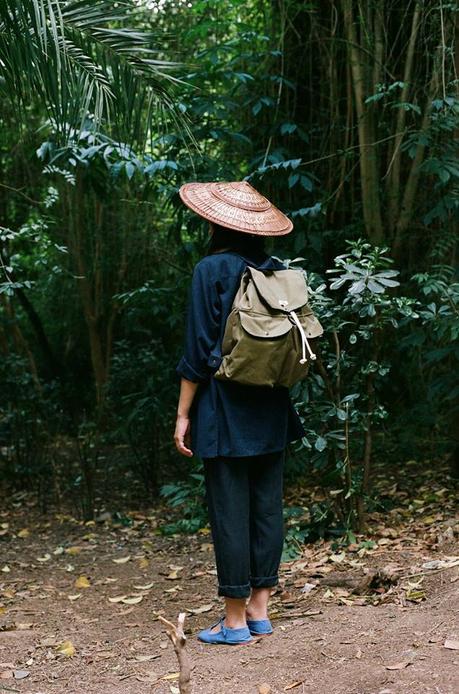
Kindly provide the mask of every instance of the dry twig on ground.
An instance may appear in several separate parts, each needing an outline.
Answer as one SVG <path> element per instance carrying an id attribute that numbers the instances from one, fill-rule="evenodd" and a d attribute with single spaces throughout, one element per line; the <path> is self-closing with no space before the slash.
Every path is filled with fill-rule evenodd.
<path id="1" fill-rule="evenodd" d="M 186 650 L 186 637 L 184 631 L 184 624 L 186 613 L 180 613 L 178 617 L 177 627 L 171 622 L 160 615 L 158 615 L 159 620 L 167 627 L 166 632 L 173 645 L 178 660 L 179 668 L 179 688 L 181 694 L 191 694 L 191 665 L 189 656 Z"/>

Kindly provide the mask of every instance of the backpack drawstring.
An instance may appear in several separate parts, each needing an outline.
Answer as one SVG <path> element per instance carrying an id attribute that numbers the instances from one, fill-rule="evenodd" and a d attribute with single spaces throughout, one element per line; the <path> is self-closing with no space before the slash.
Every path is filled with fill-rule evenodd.
<path id="1" fill-rule="evenodd" d="M 288 312 L 292 317 L 300 333 L 302 345 L 302 358 L 300 359 L 300 363 L 303 364 L 307 362 L 306 353 L 306 349 L 308 350 L 310 359 L 312 360 L 316 360 L 316 354 L 312 350 L 300 321 L 295 311 L 292 310 Z"/>

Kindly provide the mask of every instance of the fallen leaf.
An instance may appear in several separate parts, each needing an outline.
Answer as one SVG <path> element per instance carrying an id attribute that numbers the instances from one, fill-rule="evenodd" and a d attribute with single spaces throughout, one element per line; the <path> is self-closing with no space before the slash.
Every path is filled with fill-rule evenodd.
<path id="1" fill-rule="evenodd" d="M 197 608 L 187 608 L 189 612 L 191 612 L 194 614 L 200 614 L 211 611 L 214 607 L 213 604 L 207 604 Z"/>
<path id="2" fill-rule="evenodd" d="M 178 672 L 174 672 L 176 673 L 171 673 L 162 677 L 161 676 L 161 680 L 171 680 L 178 679 L 180 673 Z"/>
<path id="3" fill-rule="evenodd" d="M 158 682 L 159 677 L 157 673 L 153 671 L 149 672 L 144 675 L 137 675 L 136 674 L 135 679 L 140 682 L 150 684 L 154 684 Z"/>
<path id="4" fill-rule="evenodd" d="M 270 685 L 266 683 L 262 683 L 264 684 L 259 685 L 258 690 L 258 694 L 271 694 L 271 690 L 272 692 Z"/>
<path id="5" fill-rule="evenodd" d="M 74 601 L 80 598 L 82 594 L 80 593 L 73 595 L 68 595 L 68 599 L 72 601 Z"/>
<path id="6" fill-rule="evenodd" d="M 141 590 L 149 590 L 154 587 L 154 582 L 151 582 L 151 583 L 144 585 L 134 585 L 134 588 Z"/>
<path id="7" fill-rule="evenodd" d="M 137 655 L 135 656 L 135 660 L 139 662 L 146 662 L 157 658 L 160 657 L 160 654 L 154 654 L 152 655 Z"/>
<path id="8" fill-rule="evenodd" d="M 122 564 L 127 563 L 131 558 L 129 554 L 127 557 L 117 558 L 112 559 L 113 562 L 117 564 Z"/>
<path id="9" fill-rule="evenodd" d="M 316 589 L 316 584 L 308 583 L 306 582 L 301 589 L 301 591 L 299 592 L 307 594 L 311 592 L 315 587 Z"/>
<path id="10" fill-rule="evenodd" d="M 140 558 L 137 563 L 139 568 L 141 569 L 145 569 L 149 567 L 149 561 L 147 558 L 143 557 L 144 558 Z"/>
<path id="11" fill-rule="evenodd" d="M 41 557 L 37 557 L 37 561 L 43 563 L 48 561 L 51 559 L 51 555 L 48 553 L 45 554 L 45 555 Z"/>
<path id="12" fill-rule="evenodd" d="M 348 606 L 352 606 L 354 605 L 354 601 L 351 599 L 341 596 L 338 598 L 338 602 L 341 604 L 347 605 Z"/>
<path id="13" fill-rule="evenodd" d="M 122 599 L 121 601 L 123 604 L 134 605 L 139 603 L 143 600 L 143 596 L 137 596 L 135 597 L 127 597 Z"/>
<path id="14" fill-rule="evenodd" d="M 1 570 L 1 571 L 5 573 L 9 573 L 11 570 L 8 565 L 4 565 Z"/>
<path id="15" fill-rule="evenodd" d="M 412 589 L 406 591 L 406 599 L 412 602 L 420 602 L 425 599 L 426 599 L 426 594 L 424 590 Z"/>
<path id="16" fill-rule="evenodd" d="M 14 670 L 13 673 L 14 679 L 23 679 L 29 676 L 30 672 L 25 670 Z"/>
<path id="17" fill-rule="evenodd" d="M 412 664 L 412 660 L 405 660 L 398 663 L 391 665 L 385 665 L 385 668 L 389 670 L 401 670 Z"/>
<path id="18" fill-rule="evenodd" d="M 200 548 L 200 551 L 207 552 L 209 552 L 213 550 L 213 543 L 203 543 Z"/>
<path id="19" fill-rule="evenodd" d="M 75 648 L 72 643 L 71 641 L 67 640 L 56 646 L 56 650 L 61 654 L 67 657 L 73 657 L 75 654 Z"/>
<path id="20" fill-rule="evenodd" d="M 120 595 L 122 596 L 118 596 L 110 597 L 108 598 L 109 602 L 114 603 L 119 603 L 123 601 L 123 600 L 127 598 L 127 595 Z"/>
<path id="21" fill-rule="evenodd" d="M 71 555 L 76 555 L 82 552 L 82 547 L 78 546 L 72 546 L 65 549 L 65 553 Z"/>
<path id="22" fill-rule="evenodd" d="M 180 689 L 172 685 L 170 685 L 170 690 L 171 694 L 180 694 Z"/>
<path id="23" fill-rule="evenodd" d="M 444 647 L 448 649 L 455 650 L 459 650 L 459 640 L 451 639 L 446 639 L 444 643 Z"/>
<path id="24" fill-rule="evenodd" d="M 30 532 L 28 528 L 22 528 L 17 534 L 18 537 L 23 538 L 28 537 L 30 534 Z"/>
<path id="25" fill-rule="evenodd" d="M 83 576 L 80 576 L 75 580 L 74 585 L 77 589 L 87 588 L 91 585 L 89 580 L 86 576 L 82 575 Z"/>

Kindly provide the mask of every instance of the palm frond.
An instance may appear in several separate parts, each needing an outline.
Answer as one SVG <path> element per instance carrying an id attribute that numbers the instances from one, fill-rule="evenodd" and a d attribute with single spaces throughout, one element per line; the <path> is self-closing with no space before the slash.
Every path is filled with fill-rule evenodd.
<path id="1" fill-rule="evenodd" d="M 157 38 L 150 32 L 141 31 L 129 25 L 135 20 L 136 6 L 132 0 L 116 3 L 105 0 L 3 0 L 0 5 L 0 86 L 6 95 L 23 107 L 32 101 L 42 100 L 61 140 L 91 116 L 97 129 L 103 123 L 112 123 L 120 136 L 138 142 L 146 137 L 154 110 L 158 105 L 174 112 L 174 117 L 183 124 L 183 118 L 175 109 L 172 91 L 173 83 L 178 81 L 173 72 L 179 64 L 161 58 L 156 46 Z"/>

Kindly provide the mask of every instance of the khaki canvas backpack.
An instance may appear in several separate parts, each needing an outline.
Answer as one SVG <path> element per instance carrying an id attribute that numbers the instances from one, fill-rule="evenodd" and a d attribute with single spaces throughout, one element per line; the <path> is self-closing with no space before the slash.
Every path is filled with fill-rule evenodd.
<path id="1" fill-rule="evenodd" d="M 289 387 L 307 376 L 310 364 L 316 357 L 310 346 L 309 339 L 319 337 L 324 330 L 308 305 L 308 293 L 303 273 L 292 269 L 261 271 L 248 266 L 244 272 L 226 324 L 222 345 L 222 363 L 214 375 L 219 380 L 234 381 L 249 385 L 282 386 Z"/>

